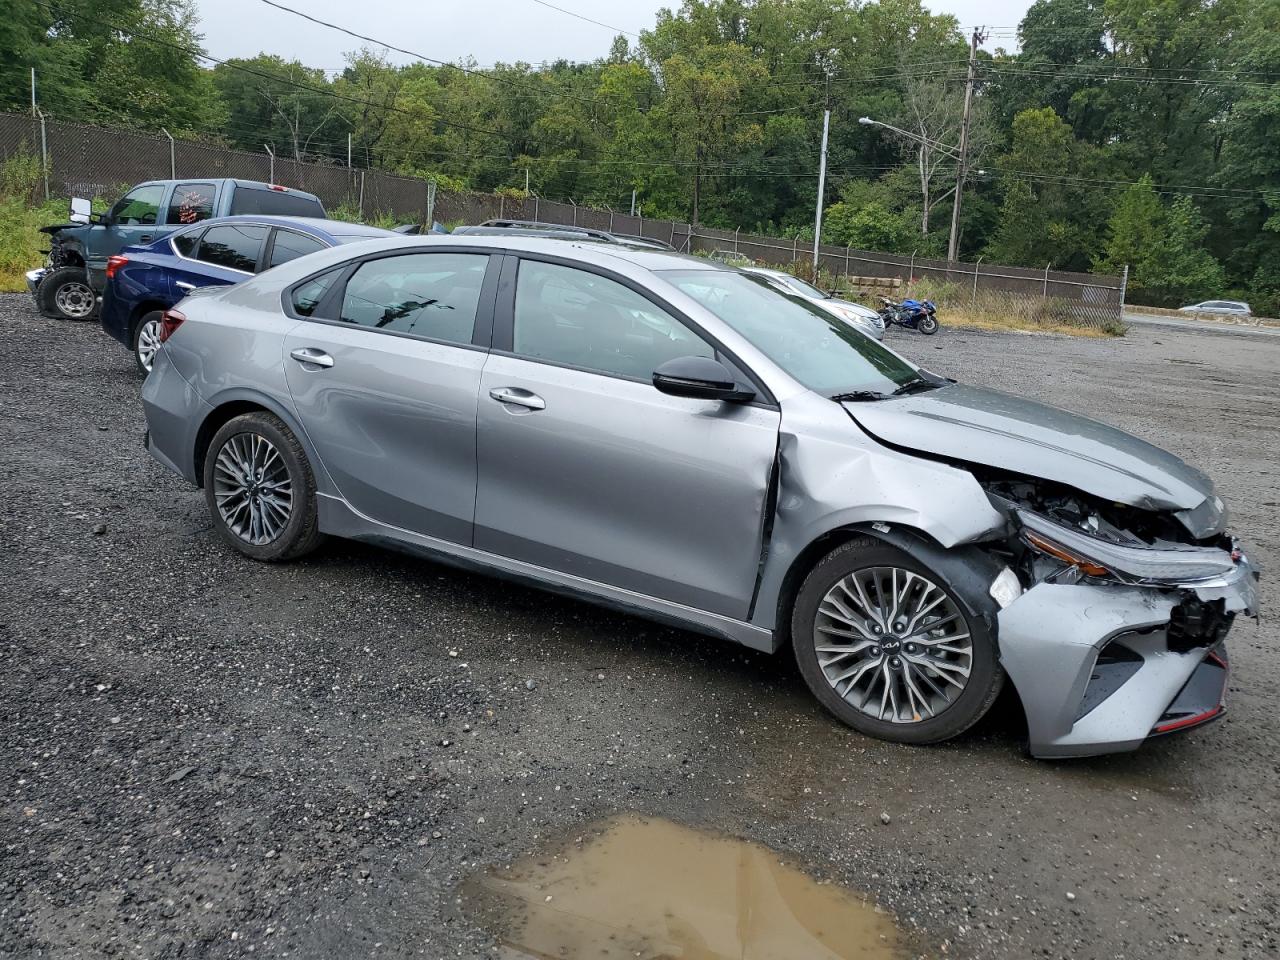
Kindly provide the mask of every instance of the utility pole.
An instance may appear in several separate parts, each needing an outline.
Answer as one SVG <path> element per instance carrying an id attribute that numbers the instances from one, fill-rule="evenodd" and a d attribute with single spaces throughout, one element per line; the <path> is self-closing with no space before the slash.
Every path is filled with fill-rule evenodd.
<path id="1" fill-rule="evenodd" d="M 955 262 L 958 258 L 959 226 L 964 182 L 967 174 L 967 154 L 973 94 L 976 70 L 976 56 L 978 47 L 986 38 L 984 27 L 975 27 L 971 37 L 960 137 L 958 148 L 957 180 L 953 201 L 952 219 L 948 247 L 948 262 Z"/>
<path id="2" fill-rule="evenodd" d="M 827 67 L 826 93 L 823 122 L 815 220 L 815 231 L 812 264 L 813 279 L 816 281 L 818 277 L 822 220 L 824 201 L 830 110 L 830 67 Z"/>

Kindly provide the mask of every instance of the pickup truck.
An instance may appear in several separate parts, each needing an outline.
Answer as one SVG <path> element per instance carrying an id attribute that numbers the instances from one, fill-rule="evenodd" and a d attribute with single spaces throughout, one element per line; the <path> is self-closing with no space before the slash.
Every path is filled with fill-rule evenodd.
<path id="1" fill-rule="evenodd" d="M 147 244 L 172 231 L 214 217 L 249 214 L 325 218 L 323 206 L 315 195 L 272 184 L 234 179 L 151 180 L 133 187 L 103 215 L 92 214 L 89 200 L 72 198 L 69 222 L 41 228 L 52 240 L 46 266 L 26 273 L 28 287 L 42 313 L 54 318 L 87 319 L 96 312 L 105 285 L 107 260 L 126 246 Z"/>

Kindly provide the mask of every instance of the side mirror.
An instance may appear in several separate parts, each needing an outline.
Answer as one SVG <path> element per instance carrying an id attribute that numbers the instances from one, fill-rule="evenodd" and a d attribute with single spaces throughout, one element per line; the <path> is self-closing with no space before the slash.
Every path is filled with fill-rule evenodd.
<path id="1" fill-rule="evenodd" d="M 707 357 L 690 356 L 672 359 L 662 364 L 653 374 L 652 381 L 655 388 L 668 395 L 697 399 L 718 400 L 728 402 L 747 402 L 755 398 L 755 391 L 737 383 L 728 369 L 718 361 Z"/>
<path id="2" fill-rule="evenodd" d="M 90 200 L 77 197 L 71 199 L 69 219 L 71 223 L 86 224 L 91 223 L 92 213 L 92 209 Z"/>

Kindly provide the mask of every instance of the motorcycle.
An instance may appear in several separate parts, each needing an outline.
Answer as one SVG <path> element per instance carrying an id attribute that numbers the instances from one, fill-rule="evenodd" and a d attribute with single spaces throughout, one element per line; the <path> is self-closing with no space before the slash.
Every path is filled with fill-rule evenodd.
<path id="1" fill-rule="evenodd" d="M 879 298 L 884 306 L 878 313 L 886 328 L 893 324 L 909 329 L 915 329 L 926 335 L 933 335 L 939 330 L 939 323 L 936 317 L 936 307 L 931 301 L 925 300 L 906 299 L 899 302 L 883 296 Z"/>

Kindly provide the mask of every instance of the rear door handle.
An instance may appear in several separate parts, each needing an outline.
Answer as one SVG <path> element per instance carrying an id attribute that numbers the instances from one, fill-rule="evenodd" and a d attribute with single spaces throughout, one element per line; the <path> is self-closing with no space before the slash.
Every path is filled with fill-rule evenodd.
<path id="1" fill-rule="evenodd" d="M 139 237 L 140 242 L 145 243 L 150 242 L 155 238 L 151 235 L 143 235 Z"/>
<path id="2" fill-rule="evenodd" d="M 488 393 L 492 399 L 504 403 L 516 405 L 532 410 L 544 410 L 546 405 L 543 399 L 530 391 L 520 388 L 504 387 L 491 389 Z"/>
<path id="3" fill-rule="evenodd" d="M 196 285 L 192 283 L 180 281 L 175 281 L 175 286 L 182 290 L 188 291 L 196 289 Z"/>
<path id="4" fill-rule="evenodd" d="M 323 351 L 315 348 L 305 347 L 292 350 L 290 356 L 297 361 L 305 365 L 311 365 L 322 368 L 330 368 L 334 366 L 334 359 Z"/>

